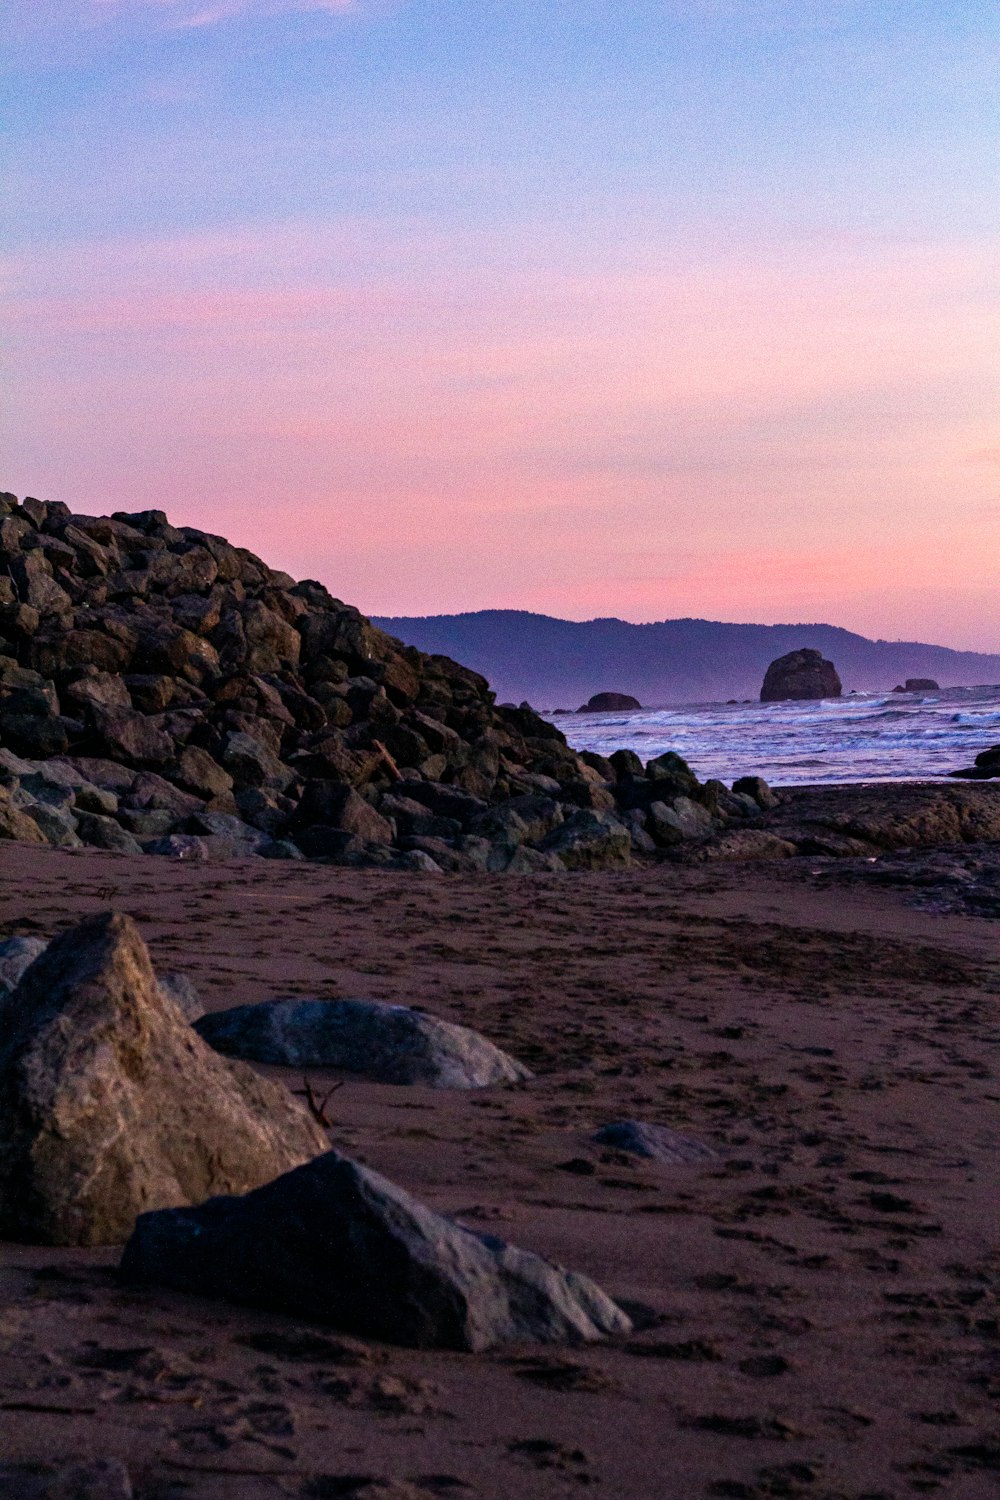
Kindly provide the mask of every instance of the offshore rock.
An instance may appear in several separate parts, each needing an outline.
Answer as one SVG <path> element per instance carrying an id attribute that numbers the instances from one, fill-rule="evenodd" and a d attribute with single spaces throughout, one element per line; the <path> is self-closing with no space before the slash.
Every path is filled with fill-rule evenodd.
<path id="1" fill-rule="evenodd" d="M 326 1149 L 326 1136 L 285 1088 L 256 1076 L 247 1066 L 226 1062 L 203 1043 L 158 984 L 138 928 L 127 916 L 105 913 L 57 936 L 0 1005 L 0 1234 L 40 1244 L 87 1245 L 121 1242 L 130 1233 L 137 1215 L 149 1209 L 198 1202 L 219 1191 L 246 1191 Z"/>
<path id="2" fill-rule="evenodd" d="M 630 1319 L 594 1282 L 494 1237 L 476 1233 L 435 1212 L 375 1172 L 333 1151 L 242 1198 L 219 1197 L 197 1207 L 142 1215 L 126 1248 L 121 1268 L 126 1278 L 313 1318 L 353 1334 L 409 1346 L 478 1351 L 513 1341 L 581 1344 L 631 1329 Z"/>
<path id="3" fill-rule="evenodd" d="M 810 648 L 805 648 L 788 653 L 771 663 L 766 672 L 760 696 L 761 702 L 774 702 L 792 700 L 813 700 L 842 697 L 842 684 L 833 663 L 824 659 L 820 651 Z"/>
<path id="4" fill-rule="evenodd" d="M 524 1066 L 472 1030 L 403 1006 L 364 1000 L 337 999 L 333 1000 L 275 1000 L 203 1015 L 195 1024 L 200 1035 L 219 1052 L 257 1062 L 296 1067 L 326 1067 L 355 1072 L 384 1083 L 421 1084 L 442 1088 L 477 1088 L 529 1079 L 532 1075 Z"/>
<path id="5" fill-rule="evenodd" d="M 589 712 L 633 711 L 641 710 L 642 706 L 638 700 L 629 695 L 616 692 L 601 692 L 592 696 L 578 711 L 582 713 Z"/>

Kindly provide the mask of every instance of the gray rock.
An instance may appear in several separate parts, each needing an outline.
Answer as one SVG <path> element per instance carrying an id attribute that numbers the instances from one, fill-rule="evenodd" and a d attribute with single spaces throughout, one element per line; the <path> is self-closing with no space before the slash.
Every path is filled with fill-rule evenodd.
<path id="1" fill-rule="evenodd" d="M 31 1242 L 80 1246 L 124 1241 L 139 1212 L 199 1201 L 218 1191 L 246 1191 L 326 1149 L 326 1137 L 290 1093 L 241 1064 L 226 1062 L 205 1045 L 157 981 L 135 922 L 121 914 L 103 914 L 57 936 L 0 1005 L 0 1235 Z"/>
<path id="2" fill-rule="evenodd" d="M 566 869 L 597 869 L 630 863 L 631 840 L 629 830 L 615 817 L 608 813 L 582 810 L 573 814 L 561 825 L 553 829 L 540 843 L 540 850 L 558 855 Z"/>
<path id="3" fill-rule="evenodd" d="M 142 1215 L 126 1248 L 120 1269 L 126 1278 L 314 1318 L 355 1334 L 410 1346 L 478 1351 L 516 1340 L 579 1344 L 631 1329 L 630 1319 L 593 1281 L 491 1236 L 477 1234 L 431 1210 L 375 1172 L 333 1151 L 242 1198 L 217 1198 L 198 1207 Z"/>
<path id="4" fill-rule="evenodd" d="M 199 992 L 190 977 L 180 972 L 168 972 L 157 977 L 161 991 L 175 1004 L 189 1022 L 193 1022 L 206 1012 Z"/>
<path id="5" fill-rule="evenodd" d="M 77 813 L 78 833 L 83 842 L 94 847 L 126 854 L 141 854 L 142 850 L 136 838 L 111 818 L 96 814 L 81 811 Z"/>
<path id="6" fill-rule="evenodd" d="M 751 798 L 760 809 L 766 810 L 776 807 L 778 803 L 778 799 L 764 778 L 757 776 L 746 776 L 740 778 L 733 783 L 732 789 L 734 793 Z"/>
<path id="7" fill-rule="evenodd" d="M 708 836 L 715 826 L 711 815 L 705 807 L 686 797 L 676 797 L 671 807 L 661 802 L 653 802 L 649 808 L 647 818 L 647 830 L 657 844 L 668 846 L 686 839 L 702 838 Z"/>
<path id="8" fill-rule="evenodd" d="M 16 936 L 0 941 L 0 995 L 5 990 L 13 990 L 19 983 L 27 969 L 47 947 L 47 940 L 28 936 Z"/>
<path id="9" fill-rule="evenodd" d="M 196 863 L 205 862 L 209 857 L 209 851 L 205 840 L 195 835 L 172 834 L 151 840 L 145 847 L 145 853 Z"/>
<path id="10" fill-rule="evenodd" d="M 700 1142 L 676 1132 L 667 1127 L 634 1120 L 623 1120 L 604 1125 L 595 1132 L 593 1139 L 600 1144 L 648 1159 L 672 1165 L 718 1160 L 717 1153 Z"/>
<path id="11" fill-rule="evenodd" d="M 364 999 L 304 1000 L 289 999 L 245 1005 L 203 1016 L 195 1025 L 201 1036 L 220 1052 L 252 1061 L 295 1067 L 329 1067 L 359 1073 L 382 1082 L 456 1088 L 474 1088 L 524 1080 L 532 1076 L 526 1068 L 476 1032 L 407 1007 Z"/>
<path id="12" fill-rule="evenodd" d="M 25 813 L 34 820 L 50 845 L 54 847 L 81 847 L 82 842 L 77 833 L 77 820 L 67 808 L 59 807 L 43 801 L 37 801 L 24 806 Z"/>

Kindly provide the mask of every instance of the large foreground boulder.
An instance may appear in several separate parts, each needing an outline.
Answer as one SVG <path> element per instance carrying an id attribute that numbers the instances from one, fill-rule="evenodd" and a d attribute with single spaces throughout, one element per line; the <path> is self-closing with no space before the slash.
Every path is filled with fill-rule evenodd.
<path id="1" fill-rule="evenodd" d="M 366 1000 L 337 999 L 333 1000 L 275 1000 L 203 1015 L 195 1024 L 202 1038 L 222 1053 L 262 1063 L 299 1067 L 326 1067 L 356 1072 L 381 1082 L 449 1088 L 476 1088 L 531 1078 L 529 1070 L 474 1031 L 403 1006 Z"/>
<path id="2" fill-rule="evenodd" d="M 201 1201 L 216 1192 L 246 1192 L 327 1149 L 326 1136 L 284 1087 L 261 1078 L 245 1065 L 224 1061 L 197 1036 L 174 1001 L 160 989 L 137 927 L 128 916 L 104 913 L 58 936 L 29 968 L 16 989 L 0 1001 L 0 1235 L 50 1244 L 89 1245 L 124 1241 L 143 1211 Z"/>
<path id="3" fill-rule="evenodd" d="M 792 700 L 813 700 L 842 697 L 842 685 L 834 664 L 823 658 L 821 652 L 810 647 L 790 652 L 771 663 L 766 672 L 760 696 L 762 703 Z"/>
<path id="4" fill-rule="evenodd" d="M 355 1334 L 410 1346 L 476 1351 L 516 1340 L 581 1343 L 631 1329 L 628 1317 L 592 1281 L 491 1236 L 478 1234 L 431 1210 L 375 1172 L 333 1151 L 242 1198 L 217 1198 L 196 1208 L 152 1213 L 140 1217 L 122 1260 L 122 1274 L 131 1279 L 313 1318 Z"/>

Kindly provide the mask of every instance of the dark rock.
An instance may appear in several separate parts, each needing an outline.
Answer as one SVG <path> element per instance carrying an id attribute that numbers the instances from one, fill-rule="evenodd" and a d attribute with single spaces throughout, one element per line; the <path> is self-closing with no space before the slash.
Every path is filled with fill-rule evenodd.
<path id="1" fill-rule="evenodd" d="M 633 751 L 625 749 L 621 749 L 614 752 L 609 758 L 609 762 L 619 779 L 629 777 L 643 777 L 645 773 L 643 763 L 638 755 Z"/>
<path id="2" fill-rule="evenodd" d="M 656 801 L 649 805 L 645 829 L 659 846 L 668 847 L 684 840 L 705 838 L 714 830 L 715 826 L 712 816 L 706 808 L 686 797 L 675 797 L 671 805 Z"/>
<path id="3" fill-rule="evenodd" d="M 897 684 L 892 690 L 894 693 L 913 692 L 940 691 L 939 684 L 931 678 L 907 678 L 904 685 Z"/>
<path id="4" fill-rule="evenodd" d="M 464 828 L 468 829 L 475 818 L 487 810 L 488 804 L 485 800 L 455 787 L 428 782 L 407 782 L 406 793 L 408 798 L 425 806 L 437 816 L 455 820 Z"/>
<path id="5" fill-rule="evenodd" d="M 78 833 L 83 842 L 94 847 L 120 853 L 137 855 L 143 852 L 136 838 L 118 823 L 115 819 L 96 814 L 80 811 L 76 815 Z"/>
<path id="6" fill-rule="evenodd" d="M 305 1316 L 361 1336 L 412 1346 L 478 1351 L 513 1341 L 584 1343 L 632 1328 L 629 1319 L 593 1282 L 491 1236 L 477 1234 L 431 1210 L 375 1172 L 333 1151 L 243 1198 L 216 1198 L 196 1208 L 145 1214 L 139 1219 L 122 1261 L 122 1274 L 128 1279 Z"/>
<path id="7" fill-rule="evenodd" d="M 392 825 L 353 788 L 342 783 L 327 781 L 312 781 L 307 784 L 297 812 L 297 821 L 301 823 L 314 823 L 337 829 L 366 841 L 389 845 L 393 839 Z"/>
<path id="8" fill-rule="evenodd" d="M 129 917 L 106 913 L 57 936 L 0 1006 L 0 1231 L 8 1237 L 42 1243 L 87 1245 L 119 1242 L 130 1234 L 136 1215 L 147 1209 L 201 1201 L 213 1192 L 246 1190 L 326 1149 L 325 1136 L 285 1089 L 217 1056 L 194 1032 L 180 1010 L 159 988 L 139 932 Z"/>
<path id="9" fill-rule="evenodd" d="M 641 710 L 642 706 L 638 700 L 626 694 L 611 692 L 602 692 L 594 695 L 581 708 L 578 712 L 613 712 Z"/>
<path id="10" fill-rule="evenodd" d="M 196 1025 L 202 1037 L 219 1051 L 251 1061 L 295 1067 L 329 1067 L 359 1073 L 381 1082 L 455 1088 L 476 1088 L 531 1078 L 529 1071 L 476 1032 L 407 1007 L 366 1000 L 275 1000 L 207 1014 Z"/>
<path id="11" fill-rule="evenodd" d="M 802 648 L 788 653 L 771 663 L 766 672 L 760 696 L 762 702 L 835 698 L 842 696 L 842 685 L 834 665 L 823 658 L 820 651 L 810 648 Z"/>
<path id="12" fill-rule="evenodd" d="M 181 834 L 172 834 L 151 840 L 145 847 L 143 852 L 193 863 L 204 863 L 209 857 L 209 850 L 205 840 L 195 835 Z"/>
<path id="13" fill-rule="evenodd" d="M 764 779 L 756 776 L 746 776 L 734 781 L 732 789 L 735 794 L 748 796 L 764 811 L 778 806 L 778 799 Z"/>
<path id="14" fill-rule="evenodd" d="M 139 766 L 165 766 L 174 759 L 174 747 L 170 738 L 147 716 L 129 709 L 104 708 L 95 704 L 92 715 L 92 725 L 99 739 L 102 752 L 113 759 Z"/>
<path id="15" fill-rule="evenodd" d="M 99 1458 L 28 1463 L 0 1463 L 0 1493 L 4 1500 L 133 1500 L 134 1492 L 128 1472 L 120 1460 L 112 1458 Z"/>
<path id="16" fill-rule="evenodd" d="M 29 967 L 46 950 L 47 942 L 39 938 L 27 936 L 17 936 L 0 940 L 0 995 L 15 988 Z"/>
<path id="17" fill-rule="evenodd" d="M 619 820 L 608 813 L 581 811 L 574 813 L 545 837 L 540 844 L 541 851 L 556 854 L 567 869 L 601 869 L 630 863 L 631 838 L 628 830 Z"/>
<path id="18" fill-rule="evenodd" d="M 702 1143 L 663 1126 L 634 1120 L 621 1120 L 604 1125 L 595 1132 L 593 1141 L 611 1148 L 670 1165 L 681 1165 L 693 1162 L 706 1162 L 716 1160 L 718 1154 Z"/>

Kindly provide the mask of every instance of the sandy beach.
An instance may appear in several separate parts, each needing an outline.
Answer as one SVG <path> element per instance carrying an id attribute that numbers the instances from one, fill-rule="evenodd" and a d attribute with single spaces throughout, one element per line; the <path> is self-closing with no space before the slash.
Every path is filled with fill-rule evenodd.
<path id="1" fill-rule="evenodd" d="M 536 1070 L 532 1083 L 469 1093 L 348 1081 L 330 1097 L 331 1141 L 441 1210 L 591 1275 L 633 1313 L 634 1334 L 581 1350 L 506 1348 L 483 1356 L 410 1351 L 359 1341 L 294 1319 L 116 1282 L 117 1252 L 5 1244 L 0 1252 L 0 1451 L 10 1465 L 98 1456 L 122 1459 L 142 1500 L 292 1495 L 499 1500 L 592 1493 L 620 1500 L 697 1496 L 885 1500 L 930 1493 L 965 1500 L 995 1495 L 1000 1462 L 996 1167 L 1000 1120 L 997 929 L 979 916 L 927 913 L 906 890 L 857 882 L 803 860 L 527 876 L 426 876 L 252 861 L 198 865 L 6 844 L 0 850 L 0 907 L 5 931 L 47 936 L 84 915 L 114 907 L 136 918 L 158 968 L 188 972 L 211 1010 L 277 995 L 366 997 L 411 1003 L 478 1029 Z M 665 1124 L 712 1147 L 718 1159 L 684 1167 L 657 1166 L 594 1144 L 594 1129 L 623 1116 Z M 338 1080 L 314 1073 L 317 1093 Z M 295 1089 L 303 1078 L 269 1068 Z"/>

